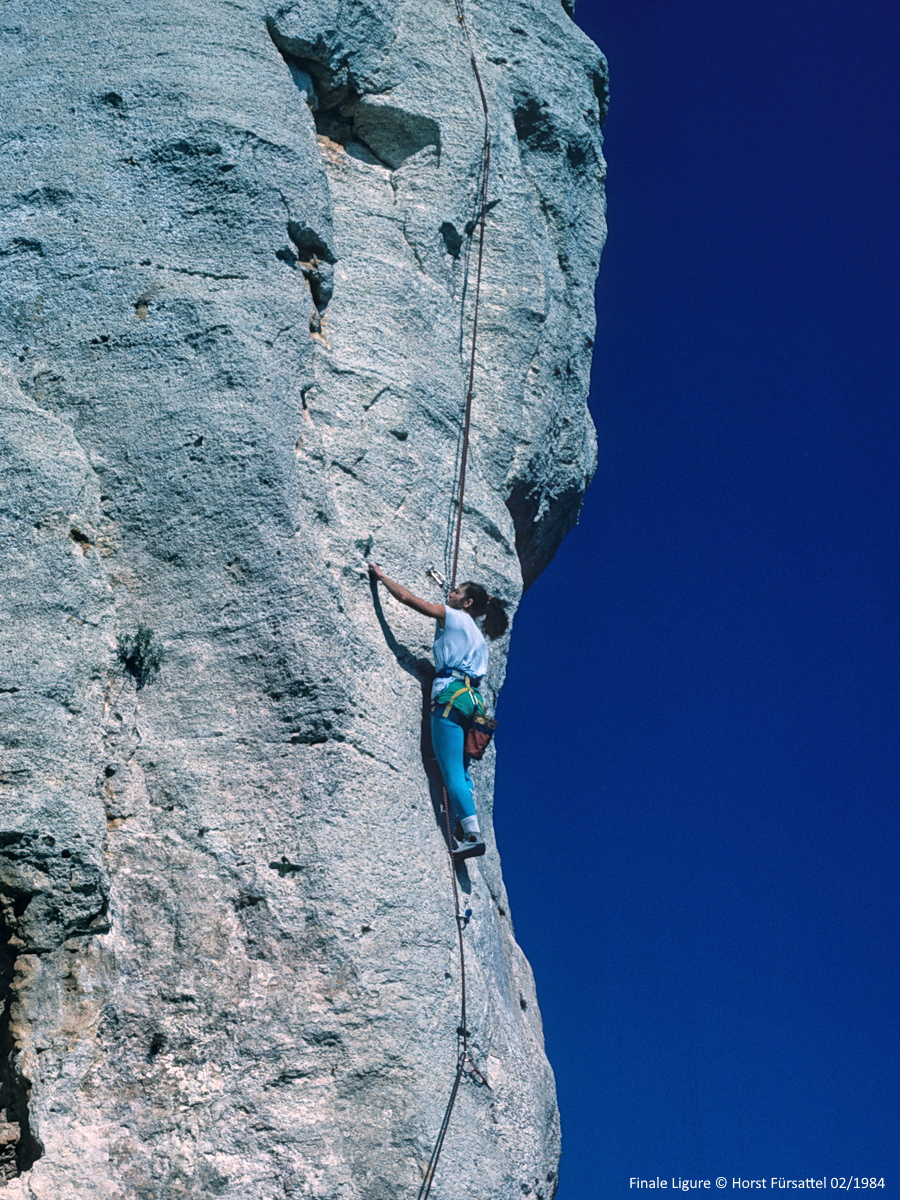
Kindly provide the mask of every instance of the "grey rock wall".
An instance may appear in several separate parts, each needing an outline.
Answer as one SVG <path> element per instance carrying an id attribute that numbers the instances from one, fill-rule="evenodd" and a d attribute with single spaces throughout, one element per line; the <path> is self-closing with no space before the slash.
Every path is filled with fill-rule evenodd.
<path id="1" fill-rule="evenodd" d="M 421 727 L 431 632 L 427 622 L 372 592 L 362 564 L 370 553 L 416 591 L 440 599 L 427 567 L 445 571 L 473 286 L 466 280 L 483 132 L 478 94 L 452 0 L 143 0 L 3 0 L 0 160 L 0 530 L 4 584 L 0 608 L 0 988 L 0 1195 L 14 1200 L 174 1200 L 178 1198 L 380 1200 L 415 1197 L 454 1075 L 460 982 L 447 854 L 435 817 L 435 777 Z M 605 102 L 605 63 L 558 0 L 480 0 L 466 7 L 488 94 L 494 143 L 474 421 L 460 568 L 514 604 L 574 522 L 595 460 L 585 403 L 593 332 L 592 290 L 604 233 L 600 131 Z M 472 1048 L 488 1085 L 466 1075 L 432 1195 L 450 1200 L 554 1195 L 559 1125 L 530 970 L 515 942 L 490 825 L 492 754 L 475 770 L 490 852 L 459 875 L 465 904 Z M 504 673 L 505 641 L 495 647 L 489 691 L 496 697 Z"/>

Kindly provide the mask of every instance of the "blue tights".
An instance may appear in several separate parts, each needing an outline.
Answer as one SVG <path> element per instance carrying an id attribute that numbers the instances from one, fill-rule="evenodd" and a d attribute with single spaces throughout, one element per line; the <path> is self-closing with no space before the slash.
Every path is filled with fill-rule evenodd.
<path id="1" fill-rule="evenodd" d="M 473 784 L 468 770 L 470 759 L 464 755 L 464 730 L 452 720 L 435 713 L 431 714 L 431 731 L 432 743 L 446 789 L 457 817 L 461 820 L 476 815 L 473 793 Z"/>

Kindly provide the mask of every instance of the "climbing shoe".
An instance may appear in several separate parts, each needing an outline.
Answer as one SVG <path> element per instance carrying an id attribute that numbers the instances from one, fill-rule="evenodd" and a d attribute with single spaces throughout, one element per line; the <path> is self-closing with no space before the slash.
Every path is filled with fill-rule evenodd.
<path id="1" fill-rule="evenodd" d="M 486 849 L 485 842 L 476 834 L 472 833 L 465 836 L 453 852 L 453 857 L 455 862 L 460 862 L 466 859 L 484 855 Z"/>

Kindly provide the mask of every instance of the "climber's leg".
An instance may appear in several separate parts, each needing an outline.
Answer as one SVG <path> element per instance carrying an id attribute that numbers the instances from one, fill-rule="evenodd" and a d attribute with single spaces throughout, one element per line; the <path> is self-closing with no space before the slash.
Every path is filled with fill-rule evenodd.
<path id="1" fill-rule="evenodd" d="M 468 760 L 464 759 L 464 730 L 452 720 L 434 712 L 431 718 L 432 743 L 446 789 L 455 813 L 461 823 L 477 819 L 473 795 L 473 785 L 468 770 Z"/>
<path id="2" fill-rule="evenodd" d="M 469 760 L 464 754 L 464 730 L 454 722 L 438 714 L 432 714 L 431 724 L 432 742 L 441 771 L 447 793 L 464 832 L 462 841 L 452 850 L 454 861 L 459 862 L 464 859 L 484 855 L 486 847 L 481 836 L 473 798 L 473 784 L 468 770 Z"/>

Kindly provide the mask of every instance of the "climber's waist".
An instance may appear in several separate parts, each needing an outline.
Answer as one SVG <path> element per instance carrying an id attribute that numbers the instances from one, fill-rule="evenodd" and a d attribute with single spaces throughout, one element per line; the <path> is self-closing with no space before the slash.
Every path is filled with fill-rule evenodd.
<path id="1" fill-rule="evenodd" d="M 482 682 L 483 676 L 476 676 L 468 674 L 461 670 L 453 668 L 443 668 L 436 674 L 436 680 L 453 679 L 463 681 L 466 685 L 477 689 Z"/>
<path id="2" fill-rule="evenodd" d="M 465 730 L 470 726 L 472 717 L 465 714 L 455 707 L 451 706 L 440 705 L 436 701 L 432 703 L 431 710 L 432 716 L 437 717 L 438 719 L 451 721 Z"/>
<path id="3" fill-rule="evenodd" d="M 462 678 L 458 679 L 453 675 L 438 675 L 432 699 L 432 710 L 443 716 L 449 716 L 451 711 L 457 711 L 468 721 L 476 712 L 485 713 L 484 699 L 473 683 L 473 678 L 462 673 Z M 440 684 L 446 680 L 445 686 L 440 689 Z"/>

